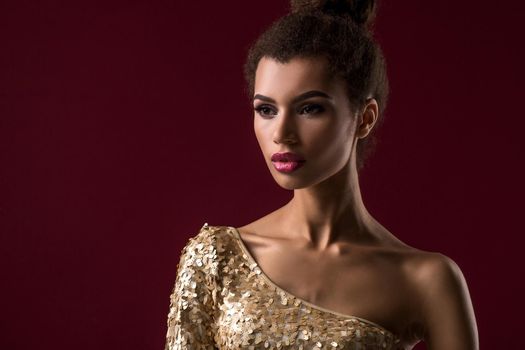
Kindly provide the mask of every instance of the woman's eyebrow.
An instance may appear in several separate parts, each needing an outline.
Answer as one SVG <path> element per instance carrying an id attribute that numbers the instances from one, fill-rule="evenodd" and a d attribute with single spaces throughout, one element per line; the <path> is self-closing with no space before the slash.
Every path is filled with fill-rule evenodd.
<path id="1" fill-rule="evenodd" d="M 309 91 L 299 95 L 292 100 L 292 103 L 296 103 L 302 100 L 317 96 L 322 97 L 329 99 L 333 99 L 329 95 L 321 91 L 316 90 L 313 90 Z M 260 94 L 256 94 L 253 99 L 255 100 L 257 99 L 268 102 L 275 103 L 275 100 L 269 97 Z"/>

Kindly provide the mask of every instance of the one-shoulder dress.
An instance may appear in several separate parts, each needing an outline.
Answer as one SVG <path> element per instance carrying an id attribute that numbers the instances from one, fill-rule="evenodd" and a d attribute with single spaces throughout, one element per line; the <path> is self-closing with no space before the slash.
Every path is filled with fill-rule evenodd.
<path id="1" fill-rule="evenodd" d="M 194 349 L 356 349 L 366 350 L 383 349 L 395 350 L 400 349 L 400 339 L 392 332 L 378 324 L 366 319 L 329 310 L 306 301 L 280 288 L 262 271 L 242 240 L 237 229 L 231 226 L 212 226 L 205 222 L 199 232 L 188 240 L 181 253 L 174 286 L 171 292 L 165 344 L 165 350 Z"/>

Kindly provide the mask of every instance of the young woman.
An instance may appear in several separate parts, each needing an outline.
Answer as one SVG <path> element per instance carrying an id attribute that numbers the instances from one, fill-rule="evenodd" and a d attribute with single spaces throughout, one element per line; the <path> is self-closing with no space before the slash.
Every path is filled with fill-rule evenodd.
<path id="1" fill-rule="evenodd" d="M 274 23 L 252 46 L 245 67 L 249 93 L 254 105 L 254 131 L 272 177 L 282 187 L 293 191 L 293 198 L 284 206 L 257 220 L 242 227 L 203 225 L 198 234 L 191 238 L 182 251 L 170 305 L 165 349 L 410 349 L 421 340 L 432 350 L 478 350 L 477 328 L 468 289 L 460 268 L 448 257 L 440 253 L 423 251 L 403 243 L 377 221 L 365 208 L 360 191 L 358 174 L 373 146 L 373 132 L 380 124 L 388 93 L 387 76 L 383 57 L 369 30 L 375 7 L 374 1 L 292 1 L 292 12 Z"/>

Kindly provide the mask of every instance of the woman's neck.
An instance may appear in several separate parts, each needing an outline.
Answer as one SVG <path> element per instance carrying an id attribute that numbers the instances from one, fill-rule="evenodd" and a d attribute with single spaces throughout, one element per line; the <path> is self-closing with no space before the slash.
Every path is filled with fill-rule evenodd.
<path id="1" fill-rule="evenodd" d="M 304 239 L 309 242 L 319 250 L 325 250 L 332 242 L 343 241 L 360 242 L 373 240 L 372 228 L 376 223 L 365 207 L 361 195 L 357 171 L 348 166 L 330 178 L 318 184 L 305 188 L 294 190 L 294 196 L 283 208 L 281 221 L 287 232 L 294 235 L 299 239 Z"/>

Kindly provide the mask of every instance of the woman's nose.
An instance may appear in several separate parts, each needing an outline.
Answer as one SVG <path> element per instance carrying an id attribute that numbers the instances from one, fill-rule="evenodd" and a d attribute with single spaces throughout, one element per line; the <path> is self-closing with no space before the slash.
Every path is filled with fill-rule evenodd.
<path id="1" fill-rule="evenodd" d="M 275 143 L 293 143 L 297 142 L 296 123 L 293 111 L 282 110 L 284 111 L 275 118 L 275 124 L 273 134 L 273 139 Z"/>

